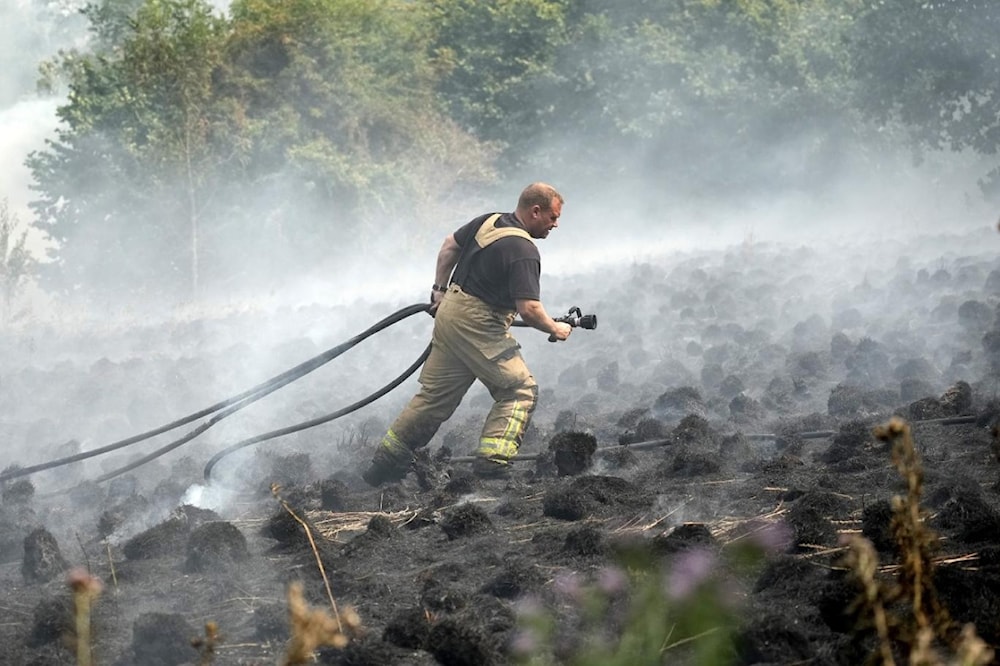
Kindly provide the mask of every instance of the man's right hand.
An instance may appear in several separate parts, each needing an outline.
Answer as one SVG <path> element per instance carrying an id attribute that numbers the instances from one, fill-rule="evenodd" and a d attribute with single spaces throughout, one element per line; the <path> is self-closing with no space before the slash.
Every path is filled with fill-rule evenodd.
<path id="1" fill-rule="evenodd" d="M 565 322 L 555 321 L 555 331 L 550 336 L 550 340 L 566 340 L 570 335 L 572 331 L 572 326 Z"/>

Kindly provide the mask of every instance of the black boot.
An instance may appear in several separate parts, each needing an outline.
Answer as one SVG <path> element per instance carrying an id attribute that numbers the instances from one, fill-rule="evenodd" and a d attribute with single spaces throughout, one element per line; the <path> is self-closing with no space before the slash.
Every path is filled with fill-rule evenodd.
<path id="1" fill-rule="evenodd" d="M 472 463 L 472 471 L 478 478 L 485 479 L 506 479 L 510 477 L 512 465 L 507 461 L 494 459 L 483 457 L 477 457 Z"/>
<path id="2" fill-rule="evenodd" d="M 412 458 L 404 463 L 383 452 L 383 449 L 379 449 L 374 456 L 368 468 L 362 472 L 362 479 L 371 486 L 378 487 L 389 482 L 399 482 L 408 474 L 412 462 Z"/>

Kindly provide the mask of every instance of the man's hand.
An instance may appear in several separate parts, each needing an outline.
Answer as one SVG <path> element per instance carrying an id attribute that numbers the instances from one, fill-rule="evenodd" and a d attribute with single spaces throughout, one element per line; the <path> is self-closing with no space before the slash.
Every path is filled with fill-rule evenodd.
<path id="1" fill-rule="evenodd" d="M 572 326 L 565 322 L 561 322 L 555 321 L 555 331 L 550 336 L 550 340 L 557 340 L 564 341 L 569 337 L 572 331 Z"/>
<path id="2" fill-rule="evenodd" d="M 430 297 L 430 306 L 428 310 L 429 314 L 433 317 L 436 313 L 439 306 L 444 297 L 444 292 L 436 290 L 432 290 Z"/>
<path id="3" fill-rule="evenodd" d="M 549 333 L 549 341 L 565 340 L 569 337 L 572 327 L 569 323 L 553 320 L 547 313 L 540 301 L 527 299 L 514 299 L 517 311 L 523 321 L 534 328 Z"/>

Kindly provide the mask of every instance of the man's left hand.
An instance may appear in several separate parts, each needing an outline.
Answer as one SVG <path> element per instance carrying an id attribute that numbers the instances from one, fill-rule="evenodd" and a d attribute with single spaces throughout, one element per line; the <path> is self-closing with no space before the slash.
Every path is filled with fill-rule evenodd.
<path id="1" fill-rule="evenodd" d="M 444 293 L 436 290 L 432 290 L 430 298 L 430 306 L 428 310 L 429 314 L 433 317 L 436 313 L 436 311 L 444 297 Z"/>

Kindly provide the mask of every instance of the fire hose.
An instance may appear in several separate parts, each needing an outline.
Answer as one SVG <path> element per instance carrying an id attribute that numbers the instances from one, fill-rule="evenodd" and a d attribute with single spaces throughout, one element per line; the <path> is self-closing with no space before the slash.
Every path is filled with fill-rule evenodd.
<path id="1" fill-rule="evenodd" d="M 214 416 L 179 438 L 124 466 L 106 473 L 93 480 L 98 483 L 112 479 L 139 467 L 189 442 L 225 418 L 324 365 L 373 335 L 414 314 L 427 311 L 429 305 L 421 303 L 405 307 L 383 319 L 352 338 L 286 371 L 239 394 L 159 427 L 99 448 L 27 467 L 11 467 L 0 474 L 0 483 L 98 456 L 141 442 L 210 415 Z M 243 440 L 220 451 L 211 458 L 204 469 L 204 479 L 211 481 L 211 471 L 222 458 L 242 448 L 323 424 L 349 414 L 379 399 L 400 385 L 424 363 L 431 350 L 430 344 L 406 370 L 386 385 L 362 399 L 329 414 Z M 578 307 L 569 308 L 568 314 L 554 320 L 585 329 L 596 329 L 597 315 L 584 315 Z M 603 447 L 598 451 L 609 451 L 625 447 L 637 450 L 655 448 L 675 443 L 672 438 L 664 438 L 607 447 Z M 977 422 L 976 416 L 957 416 L 937 419 L 917 420 L 913 424 L 959 425 Z M 834 436 L 836 431 L 824 430 L 796 433 L 801 439 L 822 439 Z M 779 435 L 767 433 L 742 435 L 749 440 L 776 440 Z M 514 461 L 537 460 L 542 454 L 525 454 L 515 456 Z M 462 456 L 449 459 L 454 463 L 473 462 L 475 456 Z M 530 325 L 517 319 L 512 325 L 520 328 Z M 65 491 L 48 494 L 57 495 Z"/>
<path id="2" fill-rule="evenodd" d="M 376 333 L 414 314 L 427 311 L 429 307 L 427 303 L 419 303 L 401 309 L 346 341 L 288 370 L 237 395 L 156 428 L 98 448 L 27 467 L 11 467 L 0 474 L 0 484 L 14 479 L 88 459 L 130 446 L 211 415 L 209 419 L 179 438 L 126 465 L 101 475 L 93 481 L 100 483 L 124 474 L 186 444 L 229 416 L 286 385 L 314 371 Z M 386 385 L 357 402 L 329 414 L 247 439 L 224 449 L 211 458 L 204 471 L 205 478 L 209 481 L 212 468 L 226 455 L 248 446 L 323 424 L 351 413 L 382 397 L 405 381 L 424 363 L 431 350 L 430 344 L 407 369 Z M 583 315 L 579 308 L 573 307 L 566 316 L 555 319 L 575 327 L 596 328 L 597 320 L 595 315 Z M 528 326 L 524 322 L 514 321 L 514 326 Z"/>
<path id="3" fill-rule="evenodd" d="M 381 320 L 356 336 L 300 364 L 237 395 L 159 427 L 99 448 L 33 466 L 10 469 L 0 473 L 1 482 L 69 464 L 121 449 L 193 422 L 204 417 L 214 414 L 211 418 L 180 438 L 171 442 L 134 463 L 101 476 L 96 481 L 101 482 L 119 475 L 177 448 L 195 438 L 223 419 L 284 386 L 306 375 L 339 356 L 365 339 L 386 328 L 414 314 L 427 311 L 428 304 L 422 303 L 406 307 Z M 404 375 L 398 382 L 406 380 Z"/>
<path id="4" fill-rule="evenodd" d="M 350 413 L 381 397 L 396 387 L 412 374 L 423 364 L 430 352 L 430 346 L 428 346 L 418 360 L 392 382 L 364 399 L 333 413 L 284 428 L 259 435 L 238 442 L 220 451 L 209 460 L 202 473 L 206 481 L 210 481 L 213 468 L 224 457 L 240 449 L 271 439 L 313 427 L 330 421 Z M 583 315 L 579 307 L 572 307 L 567 315 L 555 319 L 555 321 L 568 323 L 571 327 L 580 327 L 593 330 L 597 325 L 596 315 Z M 515 320 L 512 325 L 524 327 L 529 325 L 521 320 Z M 555 341 L 554 336 L 550 336 L 548 341 Z"/>

